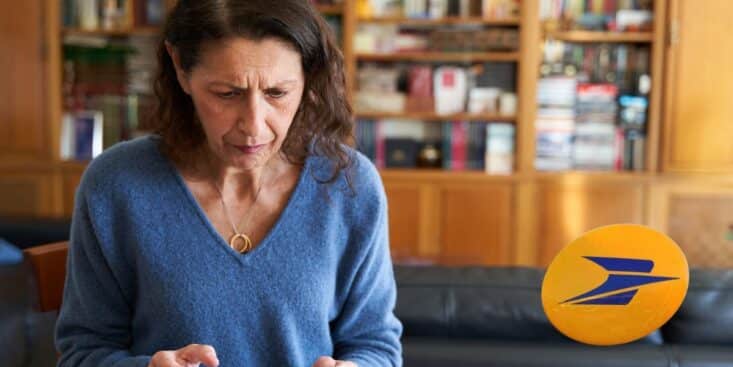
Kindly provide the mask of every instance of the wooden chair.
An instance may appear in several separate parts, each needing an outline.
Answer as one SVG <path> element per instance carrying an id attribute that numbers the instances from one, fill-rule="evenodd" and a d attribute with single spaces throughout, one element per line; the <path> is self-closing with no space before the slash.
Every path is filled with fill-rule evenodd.
<path id="1" fill-rule="evenodd" d="M 56 311 L 60 309 L 66 273 L 66 263 L 68 248 L 68 242 L 58 242 L 29 248 L 24 250 L 24 254 L 29 260 L 33 268 L 39 293 L 39 298 L 40 308 L 42 312 L 51 311 Z"/>

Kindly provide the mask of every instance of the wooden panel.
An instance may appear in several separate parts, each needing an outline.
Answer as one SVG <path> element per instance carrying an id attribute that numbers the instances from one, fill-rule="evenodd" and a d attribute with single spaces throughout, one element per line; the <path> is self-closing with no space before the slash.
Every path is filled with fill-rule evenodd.
<path id="1" fill-rule="evenodd" d="M 661 166 L 659 156 L 661 121 L 661 114 L 662 108 L 664 59 L 666 47 L 665 41 L 667 34 L 667 28 L 666 26 L 668 1 L 654 1 L 653 40 L 651 47 L 651 63 L 650 68 L 652 80 L 646 130 L 647 136 L 645 151 L 645 171 L 650 172 L 658 172 Z"/>
<path id="2" fill-rule="evenodd" d="M 663 168 L 668 171 L 732 171 L 733 166 L 733 130 L 733 73 L 729 70 L 733 62 L 733 43 L 726 40 L 727 35 L 733 34 L 733 23 L 729 20 L 733 11 L 733 1 L 723 0 L 689 1 L 674 0 L 670 3 L 671 31 L 671 44 L 668 50 L 667 59 L 665 106 L 664 163 Z"/>
<path id="3" fill-rule="evenodd" d="M 682 179 L 662 184 L 652 189 L 651 217 L 651 225 L 664 232 L 677 242 L 685 254 L 691 267 L 708 267 L 729 268 L 733 267 L 733 182 L 720 182 L 710 179 Z"/>
<path id="4" fill-rule="evenodd" d="M 81 171 L 72 171 L 64 173 L 63 178 L 62 198 L 63 204 L 63 214 L 67 217 L 71 217 L 74 209 L 74 202 L 75 198 L 76 190 L 80 182 L 82 173 Z"/>
<path id="5" fill-rule="evenodd" d="M 548 265 L 559 250 L 583 233 L 594 228 L 605 225 L 619 223 L 635 223 L 644 224 L 644 183 L 631 180 L 580 180 L 566 179 L 559 181 L 546 181 L 538 184 L 538 229 L 537 238 L 540 249 L 539 263 L 544 266 Z"/>
<path id="6" fill-rule="evenodd" d="M 0 215 L 19 216 L 54 216 L 56 212 L 53 206 L 54 200 L 54 177 L 49 174 L 4 174 L 0 176 Z"/>
<path id="7" fill-rule="evenodd" d="M 44 112 L 46 103 L 44 84 L 45 66 L 43 59 L 44 21 L 42 1 L 38 0 L 32 1 L 0 1 L 0 85 L 4 86 L 0 90 L 0 155 L 9 157 L 38 158 L 44 157 L 48 154 Z"/>
<path id="8" fill-rule="evenodd" d="M 404 261 L 418 256 L 419 252 L 418 248 L 419 242 L 419 221 L 421 209 L 419 188 L 415 185 L 396 184 L 392 184 L 385 187 L 388 200 L 389 218 L 390 242 L 392 256 L 395 261 Z"/>
<path id="9" fill-rule="evenodd" d="M 28 258 L 33 268 L 39 293 L 40 309 L 43 312 L 59 310 L 61 305 L 66 271 L 66 262 L 68 250 L 68 242 L 61 242 L 47 245 L 33 247 L 24 251 L 25 256 Z"/>
<path id="10" fill-rule="evenodd" d="M 442 210 L 441 227 L 441 250 L 440 259 L 441 263 L 461 265 L 476 264 L 484 265 L 505 264 L 512 262 L 510 249 L 513 215 L 513 201 L 511 184 L 495 184 L 473 185 L 447 184 L 441 187 L 441 206 Z"/>
<path id="11" fill-rule="evenodd" d="M 518 67 L 518 100 L 516 153 L 515 158 L 517 171 L 522 174 L 527 174 L 534 171 L 535 143 L 536 92 L 539 75 L 539 66 L 541 62 L 540 39 L 539 1 L 520 1 L 521 18 L 520 33 L 520 61 Z"/>

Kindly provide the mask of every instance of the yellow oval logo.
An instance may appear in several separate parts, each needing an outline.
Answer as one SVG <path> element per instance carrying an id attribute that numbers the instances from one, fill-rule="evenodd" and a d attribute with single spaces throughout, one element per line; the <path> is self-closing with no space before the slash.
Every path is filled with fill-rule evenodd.
<path id="1" fill-rule="evenodd" d="M 632 224 L 616 224 L 591 230 L 569 244 L 554 258 L 545 275 L 542 287 L 542 301 L 544 310 L 549 320 L 561 333 L 579 342 L 595 345 L 613 345 L 627 343 L 642 338 L 660 327 L 669 320 L 681 305 L 687 291 L 689 280 L 689 271 L 686 259 L 678 245 L 666 235 L 644 226 Z"/>

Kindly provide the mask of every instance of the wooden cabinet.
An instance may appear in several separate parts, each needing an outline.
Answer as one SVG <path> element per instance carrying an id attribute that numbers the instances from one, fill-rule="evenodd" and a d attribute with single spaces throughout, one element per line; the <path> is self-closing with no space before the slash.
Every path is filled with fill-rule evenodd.
<path id="1" fill-rule="evenodd" d="M 658 183 L 651 193 L 650 224 L 670 236 L 683 250 L 691 267 L 712 267 L 729 268 L 733 267 L 733 180 L 688 177 L 681 179 L 668 179 Z"/>
<path id="2" fill-rule="evenodd" d="M 441 173 L 392 172 L 386 171 L 383 176 L 389 207 L 390 240 L 394 259 L 401 262 L 425 261 L 446 264 L 507 264 L 512 262 L 512 238 L 514 207 L 513 181 L 508 178 L 496 178 L 473 173 L 448 175 Z"/>
<path id="3" fill-rule="evenodd" d="M 425 208 L 421 205 L 419 185 L 399 183 L 389 185 L 385 189 L 388 200 L 388 207 L 391 253 L 393 258 L 398 259 L 405 259 L 418 258 L 420 255 L 419 244 L 420 232 L 419 223 L 420 213 L 424 212 Z"/>
<path id="4" fill-rule="evenodd" d="M 59 202 L 56 190 L 58 179 L 57 175 L 50 173 L 3 172 L 0 175 L 0 215 L 6 216 L 49 217 L 59 216 Z"/>
<path id="5" fill-rule="evenodd" d="M 726 0 L 714 0 L 696 1 L 674 0 L 670 2 L 669 45 L 666 56 L 664 117 L 665 123 L 663 147 L 663 170 L 669 171 L 733 172 L 733 91 L 733 72 L 729 69 L 733 63 L 733 43 L 726 38 L 733 33 L 733 22 L 729 19 L 733 11 L 733 2 Z"/>
<path id="6" fill-rule="evenodd" d="M 545 266 L 549 264 L 559 250 L 586 231 L 605 225 L 620 223 L 645 223 L 645 190 L 646 182 L 645 178 L 627 177 L 597 177 L 568 175 L 556 178 L 538 179 L 536 203 L 538 252 L 540 265 Z"/>
<path id="7" fill-rule="evenodd" d="M 512 260 L 511 254 L 513 211 L 513 191 L 512 184 L 502 183 L 487 183 L 482 185 L 460 184 L 451 183 L 440 187 L 440 230 L 440 242 L 441 246 L 440 255 L 441 262 L 448 264 L 475 264 L 492 265 L 509 264 Z"/>
<path id="8" fill-rule="evenodd" d="M 45 93 L 48 89 L 45 83 L 45 53 L 44 31 L 45 27 L 42 1 L 1 1 L 0 6 L 0 87 L 0 150 L 0 159 L 7 160 L 48 158 L 50 137 L 45 117 L 47 102 Z"/>
<path id="9" fill-rule="evenodd" d="M 61 190 L 63 211 L 63 215 L 71 218 L 74 208 L 76 190 L 81 180 L 81 177 L 85 168 L 84 165 L 76 163 L 67 163 L 62 170 L 62 185 Z"/>

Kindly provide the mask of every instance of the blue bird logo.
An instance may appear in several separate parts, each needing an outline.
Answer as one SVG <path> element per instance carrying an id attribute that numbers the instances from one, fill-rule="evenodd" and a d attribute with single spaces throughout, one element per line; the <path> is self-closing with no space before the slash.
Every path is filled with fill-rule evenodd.
<path id="1" fill-rule="evenodd" d="M 625 305 L 629 304 L 638 291 L 641 286 L 678 279 L 678 277 L 657 276 L 640 274 L 638 273 L 644 273 L 649 274 L 652 270 L 654 266 L 654 262 L 647 259 L 641 259 L 585 256 L 583 257 L 593 262 L 608 271 L 609 275 L 605 282 L 597 287 L 591 290 L 561 302 L 561 304 L 568 303 L 574 305 Z"/>

